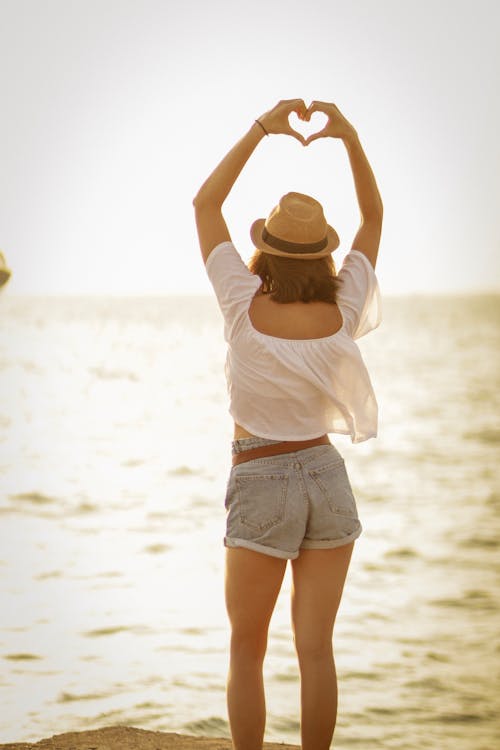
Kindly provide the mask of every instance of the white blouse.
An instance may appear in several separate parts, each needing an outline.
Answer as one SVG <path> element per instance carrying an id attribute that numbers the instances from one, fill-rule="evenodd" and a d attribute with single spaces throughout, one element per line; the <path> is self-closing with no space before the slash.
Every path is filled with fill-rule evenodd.
<path id="1" fill-rule="evenodd" d="M 343 317 L 343 326 L 334 334 L 322 338 L 294 340 L 284 339 L 261 333 L 253 327 L 248 312 L 252 299 L 261 285 L 261 279 L 249 271 L 231 242 L 224 242 L 216 247 L 208 257 L 206 268 L 224 318 L 224 333 L 228 348 L 225 370 L 230 401 L 230 412 L 234 420 L 249 432 L 260 437 L 279 440 L 300 440 L 314 438 L 326 433 L 349 434 L 353 442 L 361 442 L 377 435 L 377 403 L 366 367 L 355 340 L 378 326 L 381 318 L 379 289 L 374 270 L 364 254 L 353 249 L 349 252 L 338 275 L 342 282 L 337 293 L 337 304 Z"/>

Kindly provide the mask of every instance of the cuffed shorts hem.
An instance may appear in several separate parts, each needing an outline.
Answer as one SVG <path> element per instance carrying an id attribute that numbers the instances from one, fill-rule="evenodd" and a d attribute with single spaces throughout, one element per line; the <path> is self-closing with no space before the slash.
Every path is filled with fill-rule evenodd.
<path id="1" fill-rule="evenodd" d="M 304 539 L 301 545 L 300 549 L 332 549 L 346 545 L 356 540 L 362 534 L 362 527 L 360 523 L 359 527 L 355 531 L 348 535 L 339 539 L 333 540 L 314 540 Z"/>
<path id="2" fill-rule="evenodd" d="M 278 558 L 288 560 L 296 559 L 299 555 L 299 551 L 293 552 L 289 552 L 256 543 L 249 540 L 225 537 L 224 542 L 225 546 L 231 548 L 244 548 Z"/>
<path id="3" fill-rule="evenodd" d="M 361 523 L 358 528 L 349 535 L 336 540 L 312 540 L 304 539 L 301 544 L 300 549 L 294 552 L 281 550 L 244 539 L 224 537 L 224 546 L 231 548 L 244 548 L 271 556 L 276 558 L 294 560 L 299 556 L 301 550 L 309 550 L 334 549 L 348 544 L 356 540 L 362 533 Z"/>

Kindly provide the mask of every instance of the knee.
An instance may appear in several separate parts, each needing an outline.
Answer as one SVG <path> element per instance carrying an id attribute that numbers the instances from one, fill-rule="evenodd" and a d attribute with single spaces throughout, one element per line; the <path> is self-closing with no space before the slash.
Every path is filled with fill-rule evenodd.
<path id="1" fill-rule="evenodd" d="M 315 637 L 305 636 L 301 636 L 294 634 L 294 642 L 299 662 L 304 663 L 315 663 L 330 662 L 333 657 L 333 648 L 332 639 L 330 635 L 322 637 L 320 636 Z"/>
<path id="2" fill-rule="evenodd" d="M 234 659 L 260 663 L 264 660 L 267 646 L 267 633 L 262 633 L 258 631 L 245 631 L 233 630 L 231 636 L 231 658 Z"/>

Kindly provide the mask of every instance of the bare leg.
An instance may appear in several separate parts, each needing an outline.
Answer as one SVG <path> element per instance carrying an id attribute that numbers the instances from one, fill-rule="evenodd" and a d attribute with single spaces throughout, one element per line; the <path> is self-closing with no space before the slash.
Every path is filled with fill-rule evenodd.
<path id="1" fill-rule="evenodd" d="M 227 548 L 226 553 L 226 604 L 231 627 L 230 665 L 227 690 L 228 711 L 234 750 L 262 750 L 265 725 L 265 701 L 262 670 L 267 644 L 268 626 L 282 582 L 287 561 L 242 548 Z"/>
<path id="2" fill-rule="evenodd" d="M 301 724 L 302 750 L 329 750 L 336 722 L 337 706 L 337 683 L 332 643 L 334 621 L 340 602 L 353 548 L 352 543 L 335 549 L 321 550 L 302 550 L 300 556 L 292 562 L 293 576 L 292 609 L 292 620 L 301 676 Z"/>

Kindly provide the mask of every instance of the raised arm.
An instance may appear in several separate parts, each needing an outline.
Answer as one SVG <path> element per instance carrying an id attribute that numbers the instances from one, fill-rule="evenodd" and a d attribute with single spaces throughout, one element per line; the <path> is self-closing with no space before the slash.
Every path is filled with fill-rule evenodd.
<path id="1" fill-rule="evenodd" d="M 246 133 L 227 154 L 204 183 L 193 200 L 197 228 L 201 250 L 205 262 L 213 249 L 219 244 L 230 239 L 230 235 L 222 213 L 222 206 L 241 171 L 258 144 L 266 134 L 287 134 L 296 138 L 305 146 L 305 138 L 291 128 L 288 119 L 291 112 L 296 112 L 299 116 L 305 118 L 306 108 L 302 99 L 282 101 L 271 110 L 257 119 Z"/>
<path id="2" fill-rule="evenodd" d="M 374 175 L 360 142 L 356 131 L 334 104 L 314 101 L 307 110 L 306 119 L 315 111 L 320 111 L 328 115 L 328 122 L 322 131 L 308 138 L 307 144 L 318 138 L 329 137 L 340 138 L 343 142 L 347 151 L 353 176 L 361 218 L 361 222 L 351 247 L 364 253 L 375 269 L 381 233 L 383 214 L 383 206 Z"/>

